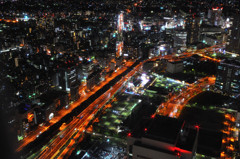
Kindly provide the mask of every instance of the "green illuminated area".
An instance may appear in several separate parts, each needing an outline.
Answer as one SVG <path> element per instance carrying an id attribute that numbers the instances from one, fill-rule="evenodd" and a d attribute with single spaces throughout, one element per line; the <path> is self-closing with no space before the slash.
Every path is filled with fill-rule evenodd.
<path id="1" fill-rule="evenodd" d="M 18 136 L 18 141 L 21 141 L 23 138 L 23 136 Z"/>
<path id="2" fill-rule="evenodd" d="M 117 97 L 117 101 L 116 101 L 111 104 L 111 108 L 106 109 L 102 116 L 99 117 L 99 122 L 94 123 L 93 128 L 95 133 L 98 133 L 104 135 L 109 135 L 115 137 L 121 137 L 121 132 L 125 131 L 124 130 L 122 127 L 122 124 L 124 120 L 126 120 L 129 115 L 131 115 L 132 112 L 134 108 L 140 104 L 141 100 L 133 98 L 127 98 L 131 96 L 132 95 L 128 95 L 122 94 Z"/>
<path id="3" fill-rule="evenodd" d="M 210 57 L 218 59 L 233 58 L 239 59 L 239 56 L 235 57 L 234 54 L 225 53 L 216 51 L 217 52 L 212 52 L 214 51 L 210 52 L 206 52 L 208 53 L 206 55 Z"/>
<path id="4" fill-rule="evenodd" d="M 143 95 L 147 96 L 151 98 L 153 98 L 157 96 L 157 91 L 147 90 L 146 90 Z"/>
<path id="5" fill-rule="evenodd" d="M 116 139 L 123 139 L 126 137 L 126 133 L 132 130 L 137 122 L 141 122 L 143 120 L 142 118 L 150 117 L 156 110 L 157 107 L 166 99 L 166 95 L 173 91 L 180 91 L 181 88 L 185 86 L 185 83 L 180 81 L 174 80 L 170 78 L 164 77 L 154 73 L 150 76 L 149 74 L 150 80 L 144 87 L 141 87 L 144 93 L 140 96 L 137 94 L 132 94 L 128 92 L 131 90 L 125 90 L 121 93 L 116 96 L 114 101 L 110 101 L 111 107 L 103 111 L 98 118 L 95 123 L 92 124 L 93 131 L 92 134 L 93 136 L 112 137 Z M 139 73 L 132 78 L 134 79 L 129 82 L 133 82 L 137 85 L 141 73 Z"/>
<path id="6" fill-rule="evenodd" d="M 159 96 L 166 95 L 173 91 L 175 92 L 180 91 L 180 89 L 184 87 L 185 85 L 185 83 L 178 80 L 174 80 L 170 78 L 166 78 L 157 74 L 154 73 L 153 75 L 157 78 L 156 79 L 152 86 L 145 90 L 144 95 L 149 97 L 150 98 L 158 98 Z"/>
<path id="7" fill-rule="evenodd" d="M 237 60 L 240 60 L 240 56 L 236 55 L 238 54 L 230 53 L 226 53 L 218 52 L 212 53 L 214 52 L 211 52 L 207 53 L 208 56 L 213 58 L 220 59 L 233 58 Z"/>

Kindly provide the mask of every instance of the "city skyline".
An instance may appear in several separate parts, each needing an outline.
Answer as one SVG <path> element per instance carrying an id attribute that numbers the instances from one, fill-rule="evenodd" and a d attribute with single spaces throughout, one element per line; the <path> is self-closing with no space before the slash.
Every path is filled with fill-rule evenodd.
<path id="1" fill-rule="evenodd" d="M 101 158 L 156 159 L 181 158 L 185 159 L 198 158 L 240 158 L 240 144 L 239 139 L 240 117 L 239 97 L 240 91 L 240 18 L 239 1 L 221 0 L 190 0 L 186 1 L 178 0 L 173 1 L 155 0 L 123 0 L 119 1 L 103 0 L 80 1 L 76 0 L 66 1 L 46 1 L 34 0 L 28 1 L 0 0 L 0 101 L 2 134 L 3 158 L 69 158 L 96 159 Z"/>

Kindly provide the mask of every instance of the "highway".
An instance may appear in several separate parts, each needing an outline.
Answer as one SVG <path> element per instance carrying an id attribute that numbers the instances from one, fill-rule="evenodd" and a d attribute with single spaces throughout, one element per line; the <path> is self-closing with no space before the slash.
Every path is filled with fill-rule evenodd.
<path id="1" fill-rule="evenodd" d="M 186 89 L 182 89 L 182 91 L 178 94 L 174 94 L 171 96 L 169 98 L 166 102 L 161 104 L 158 108 L 155 114 L 172 117 L 177 118 L 179 117 L 181 111 L 188 102 L 191 99 L 195 96 L 202 92 L 206 89 L 210 87 L 211 85 L 215 84 L 215 77 L 205 77 L 201 79 L 200 79 L 196 82 L 192 84 L 189 85 Z"/>
<path id="2" fill-rule="evenodd" d="M 89 122 L 94 119 L 95 114 L 103 107 L 104 107 L 105 103 L 114 95 L 128 78 L 130 77 L 138 71 L 143 64 L 143 63 L 149 61 L 147 60 L 139 64 L 130 72 L 108 91 L 97 99 L 87 108 L 80 114 L 78 116 L 81 116 L 83 112 L 85 117 L 86 118 L 82 118 L 80 121 L 77 116 L 77 121 L 78 119 L 80 123 L 75 126 L 73 126 L 75 122 L 74 120 L 70 123 L 68 125 L 68 131 L 73 135 L 67 135 L 62 138 L 60 142 L 56 139 L 59 144 L 62 147 L 56 146 L 51 150 L 47 156 L 47 158 L 53 158 L 52 157 L 52 156 L 60 158 L 62 158 L 70 155 L 72 151 L 77 144 L 78 142 L 75 140 L 71 140 L 75 135 L 77 136 L 82 136 L 85 129 Z M 199 80 L 197 83 L 190 85 L 188 89 L 184 90 L 178 95 L 172 95 L 172 96 L 167 102 L 162 105 L 164 109 L 157 108 L 157 114 L 163 115 L 167 115 L 170 117 L 178 117 L 182 109 L 187 103 L 191 98 L 200 93 L 211 85 L 215 83 L 215 77 L 206 77 L 204 78 Z M 192 56 L 193 54 L 188 53 L 184 53 L 184 54 L 185 55 L 180 57 Z M 161 58 L 169 59 L 171 56 L 167 55 Z M 200 54 L 200 50 L 193 53 L 196 54 Z M 61 151 L 58 150 L 65 146 L 65 149 Z M 215 60 L 213 61 L 220 62 L 215 59 L 210 58 L 210 60 Z M 158 58 L 151 59 L 149 60 L 154 60 L 160 58 L 158 57 Z M 94 105 L 97 105 L 97 108 L 94 108 Z M 77 128 L 78 132 L 75 134 L 75 132 Z M 45 154 L 44 153 L 43 158 L 46 158 Z M 70 140 L 72 141 L 70 142 L 66 142 Z M 49 151 L 44 151 L 45 153 L 48 152 Z M 41 154 L 39 158 L 41 158 Z M 108 95 L 105 94 L 107 93 Z M 85 124 L 84 126 L 82 125 Z"/>
<path id="3" fill-rule="evenodd" d="M 18 21 L 17 20 L 9 19 L 0 19 L 0 23 L 2 21 L 9 23 L 18 23 Z"/>
<path id="4" fill-rule="evenodd" d="M 140 63 L 130 72 L 123 78 L 112 87 L 112 89 L 107 91 L 110 95 L 104 98 L 101 96 L 90 105 L 81 113 L 78 115 L 82 116 L 84 112 L 85 114 L 81 121 L 78 117 L 74 119 L 67 125 L 66 134 L 61 140 L 59 137 L 52 138 L 52 142 L 40 153 L 39 157 L 43 157 L 47 155 L 48 157 L 53 156 L 59 153 L 59 148 L 66 147 L 64 148 L 70 149 L 69 144 L 74 145 L 74 141 L 66 142 L 68 141 L 76 136 L 80 136 L 84 130 L 84 125 L 86 126 L 91 120 L 97 112 L 104 104 L 104 100 L 109 100 L 114 93 L 122 86 L 125 81 L 134 74 L 140 69 L 144 62 L 157 60 L 158 59 L 172 59 L 176 58 L 176 59 L 188 57 L 194 54 L 198 54 L 205 55 L 206 50 L 210 50 L 214 47 L 210 47 L 209 49 L 204 49 L 200 50 L 190 53 L 186 52 L 179 55 L 169 55 L 156 57 L 152 59 L 145 60 L 145 61 Z M 65 116 L 87 99 L 94 94 L 105 85 L 110 81 L 122 73 L 128 68 L 124 67 L 113 73 L 112 77 L 109 77 L 98 86 L 97 86 L 91 91 L 87 93 L 84 93 L 82 97 L 78 100 L 70 105 L 69 109 L 64 109 L 59 111 L 59 115 L 55 116 L 48 125 L 39 126 L 39 128 L 33 132 L 32 132 L 25 138 L 19 144 L 17 151 L 21 151 L 24 147 L 37 138 L 37 136 L 47 130 L 53 125 L 58 122 L 61 118 Z M 165 106 L 166 106 L 165 111 L 158 109 L 156 113 L 177 117 L 179 115 L 179 111 L 184 105 L 184 103 L 181 103 L 174 106 L 170 106 L 173 101 L 170 99 Z M 183 98 L 191 93 L 187 91 L 177 98 Z M 98 107 L 95 109 L 93 109 L 93 103 L 95 104 L 98 103 Z M 59 143 L 53 148 L 48 147 L 55 143 Z M 199 88 L 192 86 L 193 89 L 200 90 Z M 216 60 L 215 58 L 211 58 L 209 59 Z M 128 63 L 128 65 L 132 65 L 132 63 Z M 75 133 L 77 127 L 78 132 Z M 205 85 L 201 86 L 205 88 Z M 62 153 L 66 155 L 66 152 Z M 213 84 L 209 82 L 208 84 Z M 80 89 L 85 89 L 84 87 Z M 82 92 L 82 90 L 79 91 Z M 212 81 L 214 80 L 209 80 Z"/>
<path id="5" fill-rule="evenodd" d="M 51 120 L 50 120 L 49 124 L 47 124 L 40 126 L 35 130 L 27 134 L 27 137 L 26 137 L 17 144 L 19 145 L 16 151 L 18 152 L 20 151 L 27 145 L 31 142 L 33 141 L 40 135 L 47 130 L 53 125 L 59 121 L 65 116 L 69 113 L 75 108 L 77 107 L 92 95 L 94 94 L 103 87 L 116 77 L 121 74 L 128 69 L 126 68 L 128 67 L 122 67 L 122 68 L 117 71 L 118 72 L 113 72 L 113 74 L 105 79 L 105 81 L 101 82 L 99 86 L 95 86 L 93 90 L 89 92 L 85 93 L 82 93 L 82 96 L 76 101 L 70 105 L 68 109 L 61 109 L 55 117 Z M 85 92 L 86 86 L 85 87 L 81 87 L 81 91 L 80 89 L 79 92 Z M 125 65 L 130 66 L 134 63 L 133 62 L 129 62 Z"/>
<path id="6" fill-rule="evenodd" d="M 75 145 L 75 146 L 78 145 L 74 143 L 78 143 L 76 139 L 74 141 L 74 139 L 77 135 L 78 137 L 82 136 L 85 130 L 88 125 L 94 118 L 95 114 L 102 110 L 102 109 L 108 100 L 109 101 L 112 96 L 120 89 L 125 81 L 134 74 L 141 68 L 142 64 L 143 63 L 140 63 L 131 71 L 116 84 L 113 87 L 103 94 L 92 103 L 83 111 L 67 125 L 63 132 L 65 135 L 61 138 L 56 136 L 54 137 L 55 139 L 53 140 L 47 145 L 45 147 L 39 155 L 34 157 L 35 158 L 53 158 L 57 156 L 58 158 L 62 158 L 66 155 L 70 155 L 67 150 L 72 149 L 72 150 L 75 148 L 71 148 Z M 63 147 L 67 148 L 62 151 L 60 151 L 62 147 Z M 71 142 L 67 141 L 71 140 Z"/>
<path id="7" fill-rule="evenodd" d="M 200 79 L 195 83 L 192 84 L 187 87 L 189 88 L 184 89 L 179 93 L 181 94 L 173 94 L 167 101 L 167 102 L 161 104 L 156 111 L 157 112 L 153 115 L 155 116 L 157 114 L 177 118 L 180 114 L 180 113 L 183 108 L 188 102 L 189 100 L 195 96 L 200 93 L 205 89 L 215 84 L 215 77 L 205 77 L 201 79 Z M 206 48 L 189 52 L 185 52 L 172 58 L 171 59 L 171 55 L 167 55 L 161 58 L 166 59 L 173 61 L 192 56 L 192 55 L 196 54 L 211 61 L 219 63 L 221 60 L 207 56 L 207 53 L 212 52 L 215 50 L 217 50 L 222 47 L 223 44 L 218 45 L 215 45 L 208 48 Z"/>
<path id="8" fill-rule="evenodd" d="M 171 61 L 178 61 L 184 58 L 190 57 L 194 55 L 195 55 L 195 54 L 212 61 L 217 62 L 217 63 L 221 61 L 221 60 L 214 58 L 208 56 L 209 51 L 210 52 L 214 52 L 214 50 L 219 50 L 219 48 L 221 48 L 223 44 L 218 44 L 220 45 L 215 45 L 207 48 L 191 51 L 192 50 L 188 51 L 187 51 L 183 53 L 177 54 L 166 55 L 162 56 L 160 55 L 151 59 L 148 59 L 148 61 L 154 61 L 160 59 L 165 59 Z"/>

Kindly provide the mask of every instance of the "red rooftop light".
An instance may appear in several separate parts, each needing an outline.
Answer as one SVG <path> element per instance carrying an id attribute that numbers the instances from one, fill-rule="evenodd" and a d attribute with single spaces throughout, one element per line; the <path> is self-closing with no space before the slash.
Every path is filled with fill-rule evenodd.
<path id="1" fill-rule="evenodd" d="M 130 137 L 131 137 L 131 133 L 128 133 L 127 136 Z"/>
<path id="2" fill-rule="evenodd" d="M 215 7 L 217 8 L 212 7 L 212 10 L 219 10 L 219 9 L 223 10 L 223 7 L 219 8 L 221 7 Z"/>
<path id="3" fill-rule="evenodd" d="M 178 151 L 176 155 L 179 157 L 181 156 L 181 153 L 179 152 Z"/>
<path id="4" fill-rule="evenodd" d="M 199 129 L 201 127 L 198 125 L 193 126 L 197 129 Z"/>

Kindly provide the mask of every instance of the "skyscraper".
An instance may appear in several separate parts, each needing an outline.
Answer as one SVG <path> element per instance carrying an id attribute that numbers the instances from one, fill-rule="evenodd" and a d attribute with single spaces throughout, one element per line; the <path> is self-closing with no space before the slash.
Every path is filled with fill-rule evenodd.
<path id="1" fill-rule="evenodd" d="M 238 53 L 239 55 L 240 51 L 240 15 L 238 14 L 233 17 L 233 24 L 229 31 L 229 36 L 227 42 L 226 50 L 230 52 Z"/>
<path id="2" fill-rule="evenodd" d="M 177 29 L 179 30 L 175 30 L 174 37 L 173 36 L 174 42 L 174 47 L 186 47 L 187 35 L 187 34 L 186 30 L 181 30 Z"/>
<path id="3" fill-rule="evenodd" d="M 223 92 L 227 93 L 231 95 L 235 95 L 240 93 L 240 68 L 240 63 L 239 61 L 231 60 L 225 60 L 221 61 L 219 66 L 218 66 L 216 78 L 216 82 L 215 84 L 216 88 L 217 88 Z"/>
<path id="4" fill-rule="evenodd" d="M 222 25 L 222 19 L 221 15 L 222 17 L 222 12 L 223 8 L 221 7 L 214 7 L 208 10 L 208 18 L 211 25 L 218 26 Z"/>
<path id="5" fill-rule="evenodd" d="M 191 16 L 190 16 L 186 18 L 186 22 L 187 38 L 187 44 L 190 44 L 198 42 L 199 38 L 199 34 L 200 22 L 200 17 L 194 16 L 195 15 Z"/>

